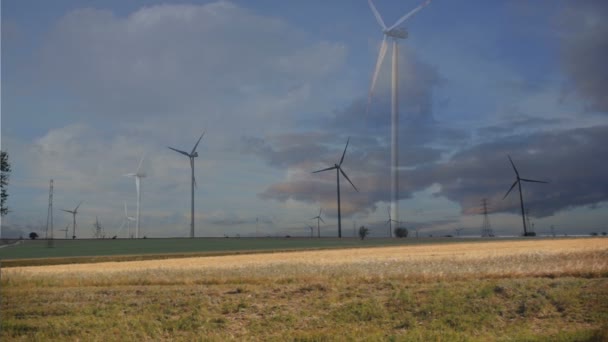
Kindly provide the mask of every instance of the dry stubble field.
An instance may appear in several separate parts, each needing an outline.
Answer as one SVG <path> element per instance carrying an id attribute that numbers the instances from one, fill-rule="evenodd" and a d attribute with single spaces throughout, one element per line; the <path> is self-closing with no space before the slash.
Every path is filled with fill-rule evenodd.
<path id="1" fill-rule="evenodd" d="M 367 340 L 516 341 L 523 340 L 602 341 L 608 339 L 608 238 L 585 238 L 581 239 L 544 239 L 480 242 L 313 251 L 157 260 L 8 268 L 1 271 L 2 310 L 0 339 L 17 340 L 218 340 Z"/>

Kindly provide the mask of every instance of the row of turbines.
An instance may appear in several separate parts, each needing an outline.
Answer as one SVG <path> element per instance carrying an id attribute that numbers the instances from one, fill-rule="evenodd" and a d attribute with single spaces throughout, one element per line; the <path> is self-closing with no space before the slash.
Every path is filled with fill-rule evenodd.
<path id="1" fill-rule="evenodd" d="M 134 178 L 136 187 L 136 213 L 135 217 L 129 216 L 126 202 L 124 202 L 124 212 L 125 216 L 117 234 L 118 235 L 126 225 L 128 232 L 128 237 L 140 238 L 141 199 L 142 178 L 146 178 L 146 173 L 142 171 L 142 166 L 145 154 L 140 158 L 136 171 L 132 173 L 128 173 L 123 176 L 125 176 Z M 194 206 L 194 189 L 196 186 L 196 181 L 194 173 L 194 158 L 198 157 L 198 153 L 196 150 L 205 133 L 203 132 L 190 152 L 183 151 L 172 147 L 167 147 L 170 149 L 186 156 L 190 159 L 191 175 L 191 219 L 190 236 L 192 239 L 195 235 Z M 60 209 L 72 215 L 72 239 L 76 239 L 76 228 L 77 230 L 76 216 L 83 201 L 81 201 L 73 210 L 65 209 Z M 135 232 L 134 237 L 131 233 L 130 223 L 135 221 Z M 66 239 L 69 225 L 64 229 L 59 231 L 66 231 Z M 51 209 L 53 204 L 48 204 Z M 51 181 L 51 193 L 52 191 L 52 179 Z M 49 199 L 52 200 L 52 195 Z"/>
<path id="2" fill-rule="evenodd" d="M 400 224 L 398 203 L 399 195 L 398 127 L 399 117 L 399 109 L 398 92 L 399 88 L 398 69 L 398 61 L 399 51 L 398 40 L 408 38 L 408 31 L 400 27 L 398 27 L 425 7 L 430 4 L 431 0 L 427 0 L 401 17 L 392 26 L 387 26 L 372 0 L 368 0 L 371 10 L 382 30 L 383 38 L 379 49 L 378 56 L 371 81 L 366 111 L 368 115 L 379 73 L 388 49 L 388 39 L 392 39 L 391 99 L 391 204 L 388 209 L 389 213 L 389 218 L 387 222 L 389 229 L 388 235 L 392 237 L 392 223 Z M 126 224 L 130 232 L 130 222 L 135 222 L 135 238 L 140 238 L 141 192 L 141 179 L 147 176 L 141 170 L 143 155 L 138 165 L 136 172 L 124 175 L 135 178 L 137 197 L 135 217 L 129 217 L 125 202 L 125 217 L 121 230 Z M 338 237 L 342 237 L 340 185 L 340 175 L 344 177 L 358 193 L 359 191 L 344 171 L 342 167 L 350 139 L 348 139 L 340 161 L 332 166 L 313 172 L 318 173 L 332 170 L 336 170 L 338 220 Z M 205 133 L 203 132 L 190 152 L 183 151 L 172 147 L 168 148 L 189 158 L 191 170 L 191 211 L 190 238 L 195 237 L 194 203 L 194 189 L 196 185 L 194 170 L 194 158 L 198 157 L 197 148 Z M 516 175 L 516 180 L 504 197 L 505 199 L 517 184 L 518 186 L 524 231 L 524 236 L 529 234 L 526 225 L 523 198 L 521 187 L 521 182 L 527 182 L 548 183 L 543 181 L 521 178 L 509 155 L 509 159 Z M 73 239 L 76 235 L 76 215 L 81 203 L 73 210 L 62 209 L 73 215 Z M 318 215 L 313 219 L 317 219 L 317 233 L 320 237 L 320 221 L 324 222 L 320 210 Z M 314 228 L 309 226 L 312 235 Z"/>

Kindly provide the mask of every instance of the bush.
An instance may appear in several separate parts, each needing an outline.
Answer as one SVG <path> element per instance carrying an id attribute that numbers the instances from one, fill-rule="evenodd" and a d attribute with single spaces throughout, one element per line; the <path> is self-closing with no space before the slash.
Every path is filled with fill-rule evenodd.
<path id="1" fill-rule="evenodd" d="M 394 229 L 394 233 L 396 237 L 400 238 L 404 238 L 408 236 L 409 233 L 407 229 L 403 227 L 398 227 Z"/>
<path id="2" fill-rule="evenodd" d="M 361 226 L 359 229 L 359 236 L 362 241 L 369 233 L 369 229 L 364 226 Z"/>
<path id="3" fill-rule="evenodd" d="M 40 236 L 37 233 L 33 232 L 32 231 L 29 235 L 30 239 L 34 240 Z"/>

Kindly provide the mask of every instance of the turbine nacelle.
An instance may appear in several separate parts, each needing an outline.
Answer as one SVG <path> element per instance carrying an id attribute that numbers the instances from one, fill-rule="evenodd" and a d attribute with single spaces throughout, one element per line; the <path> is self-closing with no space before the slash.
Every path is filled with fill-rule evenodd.
<path id="1" fill-rule="evenodd" d="M 198 157 L 198 155 L 199 157 L 198 152 L 195 151 L 195 152 L 190 155 L 192 159 L 193 158 Z"/>
<path id="2" fill-rule="evenodd" d="M 398 39 L 405 39 L 408 37 L 408 33 L 406 29 L 402 28 L 395 28 L 393 29 L 388 30 L 383 30 L 383 33 L 387 36 Z"/>

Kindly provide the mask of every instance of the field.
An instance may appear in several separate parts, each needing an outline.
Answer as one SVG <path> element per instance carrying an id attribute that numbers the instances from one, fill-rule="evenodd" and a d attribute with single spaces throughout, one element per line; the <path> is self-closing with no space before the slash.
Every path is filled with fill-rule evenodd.
<path id="1" fill-rule="evenodd" d="M 304 238 L 202 238 L 195 239 L 175 238 L 165 239 L 132 239 L 106 240 L 94 239 L 72 240 L 54 240 L 52 249 L 48 247 L 48 240 L 23 240 L 17 245 L 0 248 L 0 258 L 5 266 L 17 266 L 82 262 L 115 261 L 170 258 L 194 256 L 221 255 L 227 254 L 310 249 L 342 248 L 436 243 L 441 242 L 460 242 L 464 240 L 447 238 L 441 239 L 369 239 L 363 240 L 348 238 L 343 239 L 331 238 L 316 239 Z"/>
<path id="2" fill-rule="evenodd" d="M 608 341 L 608 238 L 584 238 L 578 239 L 543 239 L 483 242 L 437 243 L 328 250 L 314 250 L 169 259 L 2 268 L 1 278 L 1 340 L 76 340 L 97 341 L 120 340 L 287 340 L 310 341 L 338 340 L 474 341 Z"/>

